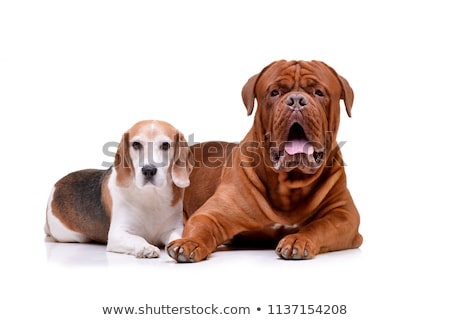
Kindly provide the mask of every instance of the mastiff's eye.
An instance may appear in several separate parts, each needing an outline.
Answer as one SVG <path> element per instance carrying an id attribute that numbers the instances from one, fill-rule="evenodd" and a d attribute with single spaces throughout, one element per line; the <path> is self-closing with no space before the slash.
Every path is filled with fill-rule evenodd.
<path id="1" fill-rule="evenodd" d="M 279 90 L 275 89 L 270 92 L 270 96 L 273 97 L 278 96 L 280 94 Z"/>
<path id="2" fill-rule="evenodd" d="M 142 144 L 139 142 L 136 141 L 132 143 L 132 145 L 133 149 L 138 150 L 142 149 Z"/>
<path id="3" fill-rule="evenodd" d="M 315 95 L 318 96 L 323 97 L 324 96 L 323 92 L 319 89 L 316 89 L 314 92 Z"/>
<path id="4" fill-rule="evenodd" d="M 168 142 L 163 142 L 160 147 L 161 149 L 166 151 L 169 150 L 170 146 L 170 143 Z"/>

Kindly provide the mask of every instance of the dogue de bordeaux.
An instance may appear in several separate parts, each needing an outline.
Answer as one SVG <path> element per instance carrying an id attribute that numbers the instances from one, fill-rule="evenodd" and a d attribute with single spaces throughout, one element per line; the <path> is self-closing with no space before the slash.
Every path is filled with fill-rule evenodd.
<path id="1" fill-rule="evenodd" d="M 223 142 L 209 142 L 191 146 L 196 162 L 191 177 L 191 184 L 186 191 L 184 201 L 185 227 L 181 238 L 170 243 L 167 249 L 170 256 L 178 262 L 197 262 L 205 259 L 221 245 L 239 235 L 251 234 L 253 238 L 261 231 L 261 235 L 275 237 L 279 241 L 275 251 L 283 259 L 311 259 L 320 253 L 360 247 L 363 239 L 359 232 L 360 217 L 347 187 L 343 160 L 336 138 L 340 120 L 340 99 L 344 102 L 348 116 L 350 116 L 354 95 L 349 83 L 332 68 L 320 61 L 290 61 L 280 60 L 272 63 L 248 80 L 242 91 L 242 96 L 248 115 L 252 114 L 256 98 L 257 108 L 253 125 L 240 144 L 230 144 Z"/>

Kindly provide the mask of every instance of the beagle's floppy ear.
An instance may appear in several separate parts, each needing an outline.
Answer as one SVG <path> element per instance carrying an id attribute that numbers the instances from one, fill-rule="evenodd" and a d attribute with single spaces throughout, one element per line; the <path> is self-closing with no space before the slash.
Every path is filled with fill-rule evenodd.
<path id="1" fill-rule="evenodd" d="M 175 136 L 174 141 L 174 156 L 171 173 L 172 175 L 172 179 L 175 185 L 180 188 L 184 188 L 188 187 L 190 183 L 189 176 L 192 171 L 193 167 L 192 162 L 192 154 L 188 145 L 182 133 L 178 132 Z"/>
<path id="2" fill-rule="evenodd" d="M 115 157 L 114 166 L 117 173 L 117 183 L 119 186 L 126 187 L 130 185 L 132 179 L 133 171 L 134 171 L 132 162 L 129 151 L 130 151 L 129 140 L 129 133 L 127 132 L 123 134 L 123 135 L 117 151 Z"/>

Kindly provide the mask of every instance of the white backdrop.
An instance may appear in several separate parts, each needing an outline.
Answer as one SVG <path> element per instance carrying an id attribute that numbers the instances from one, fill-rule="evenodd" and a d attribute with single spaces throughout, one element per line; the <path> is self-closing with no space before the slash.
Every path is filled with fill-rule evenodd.
<path id="1" fill-rule="evenodd" d="M 0 162 L 2 173 L 1 291 L 4 298 L 0 310 L 12 319 L 27 316 L 57 318 L 98 317 L 92 310 L 106 303 L 146 302 L 155 299 L 160 302 L 207 302 L 213 297 L 225 304 L 256 300 L 265 303 L 293 303 L 292 296 L 304 297 L 311 293 L 350 297 L 346 303 L 367 306 L 367 318 L 420 315 L 436 319 L 449 318 L 443 295 L 449 290 L 447 217 L 450 212 L 448 202 L 448 131 L 449 57 L 447 5 L 439 1 L 284 1 L 46 1 L 4 1 L 0 3 L 0 88 L 2 155 Z M 53 183 L 68 172 L 85 168 L 101 168 L 102 162 L 111 160 L 102 150 L 104 143 L 119 140 L 122 133 L 140 119 L 164 119 L 197 141 L 221 140 L 239 141 L 250 128 L 253 118 L 247 116 L 239 94 L 246 80 L 271 62 L 278 59 L 323 60 L 348 80 L 356 94 L 351 120 L 343 112 L 339 139 L 346 142 L 343 149 L 350 189 L 361 214 L 361 232 L 366 239 L 361 249 L 363 259 L 359 272 L 348 277 L 348 286 L 337 288 L 328 279 L 339 276 L 342 266 L 320 265 L 312 278 L 302 280 L 302 263 L 298 263 L 298 274 L 255 266 L 252 274 L 239 274 L 239 266 L 190 271 L 189 266 L 169 265 L 162 275 L 158 271 L 98 268 L 55 268 L 47 264 L 42 227 L 47 197 Z"/>

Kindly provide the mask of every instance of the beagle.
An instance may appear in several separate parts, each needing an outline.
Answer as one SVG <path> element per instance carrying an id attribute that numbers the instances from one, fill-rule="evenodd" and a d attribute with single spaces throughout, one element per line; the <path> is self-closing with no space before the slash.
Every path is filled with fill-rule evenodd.
<path id="1" fill-rule="evenodd" d="M 50 195 L 47 207 L 45 230 L 46 234 L 59 242 L 78 242 L 83 243 L 92 241 L 107 244 L 107 251 L 130 254 L 140 258 L 159 257 L 161 247 L 181 237 L 183 222 L 182 217 L 184 188 L 190 185 L 189 177 L 192 167 L 190 160 L 190 152 L 183 134 L 166 122 L 154 120 L 140 121 L 124 133 L 114 159 L 114 165 L 106 170 L 89 169 L 73 172 L 64 177 L 56 183 Z"/>

